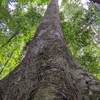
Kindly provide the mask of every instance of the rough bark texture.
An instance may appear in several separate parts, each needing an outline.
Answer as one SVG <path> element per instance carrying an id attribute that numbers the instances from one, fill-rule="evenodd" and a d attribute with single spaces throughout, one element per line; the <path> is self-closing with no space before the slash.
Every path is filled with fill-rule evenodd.
<path id="1" fill-rule="evenodd" d="M 20 64 L 5 78 L 0 82 L 0 100 L 100 100 L 100 82 L 95 78 L 89 72 L 82 68 L 80 64 L 74 60 L 66 44 L 66 42 L 63 36 L 60 19 L 59 16 L 59 10 L 57 2 L 59 1 L 55 0 L 52 0 L 52 1 L 48 7 L 46 12 L 42 20 L 30 45 L 27 53 L 26 56 Z"/>

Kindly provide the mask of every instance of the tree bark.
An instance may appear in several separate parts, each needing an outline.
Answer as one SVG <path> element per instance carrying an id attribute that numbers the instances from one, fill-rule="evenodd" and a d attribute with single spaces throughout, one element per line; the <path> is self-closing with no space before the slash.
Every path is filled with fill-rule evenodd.
<path id="1" fill-rule="evenodd" d="M 22 62 L 6 77 L 4 79 L 0 81 L 0 95 L 1 99 L 0 100 L 100 100 L 100 82 L 94 77 L 93 77 L 91 73 L 84 69 L 82 67 L 79 63 L 75 61 L 70 52 L 67 45 L 63 35 L 60 18 L 59 17 L 59 13 L 58 0 L 52 0 L 48 7 L 46 12 L 43 18 L 30 45 L 26 55 Z"/>

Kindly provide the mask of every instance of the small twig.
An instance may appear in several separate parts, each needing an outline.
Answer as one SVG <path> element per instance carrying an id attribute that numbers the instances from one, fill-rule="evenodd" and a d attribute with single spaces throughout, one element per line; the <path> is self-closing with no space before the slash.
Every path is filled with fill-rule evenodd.
<path id="1" fill-rule="evenodd" d="M 19 33 L 20 29 L 21 28 L 17 29 L 14 35 L 10 37 L 8 41 L 4 44 L 3 43 L 2 47 L 5 47 L 15 36 Z"/>
<path id="2" fill-rule="evenodd" d="M 3 68 L 1 69 L 0 74 L 0 76 L 3 71 L 5 67 L 8 63 L 13 54 L 15 50 L 15 48 L 10 55 L 9 58 L 5 63 Z"/>

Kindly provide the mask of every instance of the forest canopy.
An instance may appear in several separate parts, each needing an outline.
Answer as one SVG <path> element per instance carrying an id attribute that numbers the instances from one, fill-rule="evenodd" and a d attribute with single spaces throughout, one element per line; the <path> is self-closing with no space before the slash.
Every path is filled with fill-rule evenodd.
<path id="1" fill-rule="evenodd" d="M 20 63 L 25 56 L 26 53 L 29 45 L 41 20 L 41 19 L 45 12 L 48 4 L 50 3 L 50 0 L 0 0 L 0 11 L 1 9 L 0 18 L 0 67 L 0 79 L 4 78 L 10 72 Z M 82 1 L 84 0 L 63 0 L 60 6 L 59 5 L 60 11 L 60 16 L 62 24 L 62 26 L 65 38 L 70 50 L 71 50 L 72 54 L 76 60 L 80 62 L 83 67 L 87 69 L 91 72 L 99 79 L 100 79 L 100 16 L 100 5 L 92 2 L 88 1 L 84 3 Z"/>

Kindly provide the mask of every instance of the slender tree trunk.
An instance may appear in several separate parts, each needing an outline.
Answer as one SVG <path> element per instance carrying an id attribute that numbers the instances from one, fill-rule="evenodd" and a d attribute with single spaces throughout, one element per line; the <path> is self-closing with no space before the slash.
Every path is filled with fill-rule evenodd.
<path id="1" fill-rule="evenodd" d="M 0 100 L 100 100 L 100 82 L 95 78 L 89 72 L 82 68 L 80 64 L 74 60 L 66 44 L 66 42 L 63 35 L 61 24 L 59 16 L 58 0 L 52 0 L 52 1 L 48 7 L 46 12 L 43 18 L 30 45 L 27 53 L 25 57 L 21 63 L 5 78 L 0 82 Z"/>

